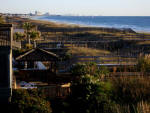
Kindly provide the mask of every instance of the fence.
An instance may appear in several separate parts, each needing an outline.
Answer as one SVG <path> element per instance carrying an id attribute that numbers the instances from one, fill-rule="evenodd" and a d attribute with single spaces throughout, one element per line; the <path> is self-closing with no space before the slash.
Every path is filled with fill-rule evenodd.
<path id="1" fill-rule="evenodd" d="M 70 86 L 68 85 L 69 86 L 57 85 L 50 85 L 52 86 L 43 87 L 39 88 L 40 90 L 44 92 L 44 94 L 50 98 L 64 98 L 70 94 Z"/>

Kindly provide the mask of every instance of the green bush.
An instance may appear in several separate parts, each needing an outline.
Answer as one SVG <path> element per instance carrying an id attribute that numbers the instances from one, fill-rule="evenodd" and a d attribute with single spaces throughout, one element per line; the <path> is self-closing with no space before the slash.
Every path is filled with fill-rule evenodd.
<path id="1" fill-rule="evenodd" d="M 114 104 L 110 99 L 111 89 L 111 84 L 103 82 L 101 82 L 94 77 L 95 76 L 86 75 L 84 76 L 82 76 L 80 81 L 73 83 L 71 87 L 71 94 L 67 101 L 64 105 L 65 105 L 67 110 L 68 110 L 68 113 L 102 113 L 115 113 L 113 108 Z"/>
<path id="2" fill-rule="evenodd" d="M 29 50 L 33 48 L 33 45 L 31 44 L 26 44 L 25 47 L 28 51 Z"/>
<path id="3" fill-rule="evenodd" d="M 5 19 L 2 17 L 4 16 L 0 16 L 0 24 L 1 24 L 5 23 Z"/>
<path id="4" fill-rule="evenodd" d="M 97 63 L 90 62 L 92 63 L 79 64 L 81 63 L 76 64 L 72 69 L 71 71 L 72 75 L 76 76 L 80 76 L 88 74 L 96 77 L 99 77 L 107 75 L 109 72 L 107 68 L 108 67 L 102 66 L 100 66 L 100 68 L 95 64 Z"/>
<path id="5" fill-rule="evenodd" d="M 40 92 L 36 90 L 13 90 L 13 93 L 11 105 L 10 104 L 11 109 L 11 113 L 50 113 L 52 112 L 50 107 L 50 103 L 46 100 L 45 96 Z"/>
<path id="6" fill-rule="evenodd" d="M 73 67 L 71 70 L 72 75 L 77 76 L 88 74 L 87 73 L 86 65 L 82 64 L 78 64 L 80 63 L 77 64 L 74 66 Z"/>
<path id="7" fill-rule="evenodd" d="M 24 39 L 25 37 L 26 36 L 22 33 L 16 32 L 15 34 L 14 32 L 13 39 L 13 40 L 20 41 Z"/>

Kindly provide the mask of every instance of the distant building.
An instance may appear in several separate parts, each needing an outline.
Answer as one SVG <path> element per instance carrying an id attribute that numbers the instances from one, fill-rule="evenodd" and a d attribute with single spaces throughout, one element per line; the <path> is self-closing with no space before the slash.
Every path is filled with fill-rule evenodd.
<path id="1" fill-rule="evenodd" d="M 42 15 L 42 13 L 38 11 L 35 11 L 35 15 L 38 16 Z"/>
<path id="2" fill-rule="evenodd" d="M 44 14 L 44 16 L 49 16 L 50 15 L 48 11 L 47 13 Z"/>
<path id="3" fill-rule="evenodd" d="M 29 13 L 28 15 L 30 16 L 34 16 L 36 14 Z"/>

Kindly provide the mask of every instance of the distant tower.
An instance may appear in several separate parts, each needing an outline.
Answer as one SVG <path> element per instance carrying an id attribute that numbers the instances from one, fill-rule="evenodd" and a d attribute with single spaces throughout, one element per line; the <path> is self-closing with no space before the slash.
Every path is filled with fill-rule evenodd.
<path id="1" fill-rule="evenodd" d="M 10 102 L 11 101 L 12 89 L 12 38 L 13 28 L 11 24 L 0 24 L 0 104 L 4 105 Z"/>
<path id="2" fill-rule="evenodd" d="M 39 12 L 35 11 L 35 15 L 39 14 L 37 13 Z"/>
<path id="3" fill-rule="evenodd" d="M 42 15 L 42 13 L 38 11 L 35 11 L 35 15 L 38 16 Z"/>

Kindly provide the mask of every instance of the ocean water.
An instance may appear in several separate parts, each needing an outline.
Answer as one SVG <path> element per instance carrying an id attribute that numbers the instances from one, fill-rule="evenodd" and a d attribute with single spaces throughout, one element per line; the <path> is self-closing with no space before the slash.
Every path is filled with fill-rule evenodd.
<path id="1" fill-rule="evenodd" d="M 103 27 L 116 28 L 130 28 L 136 31 L 146 32 L 150 32 L 150 16 L 36 16 L 38 17 L 34 17 L 34 19 L 50 21 L 63 23 L 74 24 L 89 26 Z"/>

